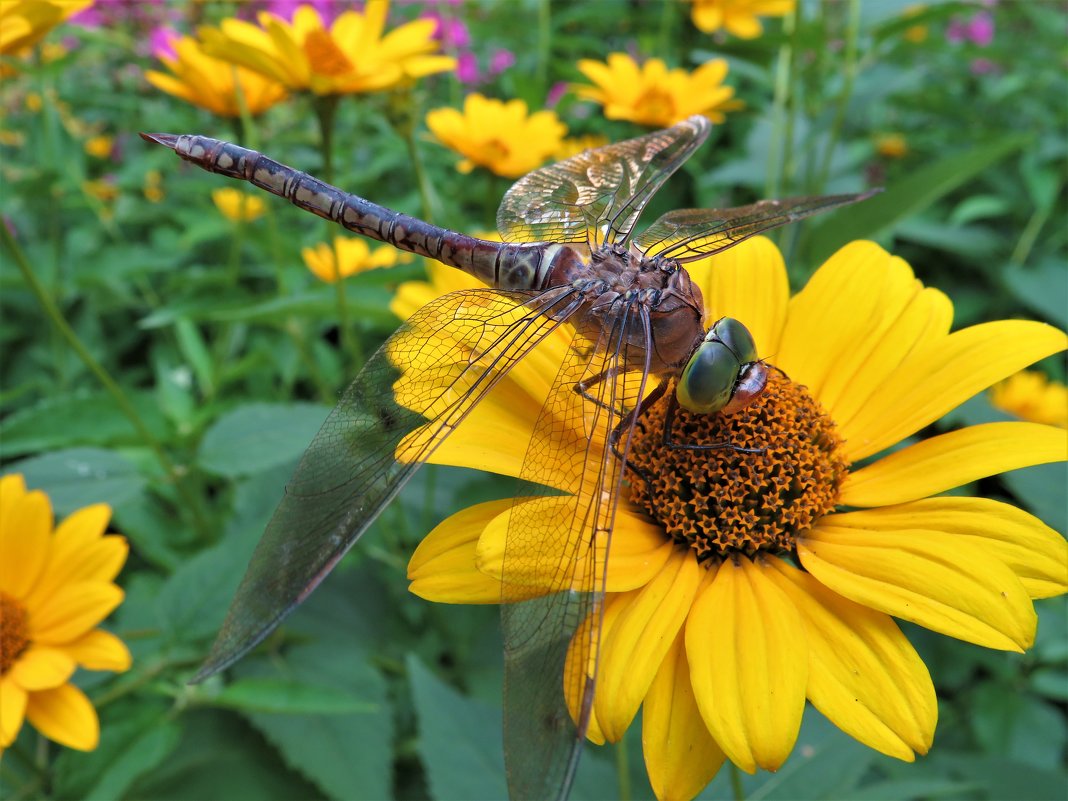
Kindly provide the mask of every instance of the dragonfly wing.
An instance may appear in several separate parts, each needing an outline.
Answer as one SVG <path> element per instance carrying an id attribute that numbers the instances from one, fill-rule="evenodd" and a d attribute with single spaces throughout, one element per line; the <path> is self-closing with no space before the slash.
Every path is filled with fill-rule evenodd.
<path id="1" fill-rule="evenodd" d="M 629 140 L 586 151 L 563 161 L 533 171 L 516 182 L 506 193 L 497 214 L 498 229 L 505 241 L 548 241 L 585 245 L 593 249 L 605 243 L 624 242 L 649 199 L 707 137 L 711 124 L 705 117 L 693 116 L 672 127 Z"/>
<path id="2" fill-rule="evenodd" d="M 546 493 L 517 499 L 510 513 L 503 556 L 503 576 L 507 587 L 529 585 L 548 590 L 541 598 L 501 605 L 505 650 L 505 753 L 510 797 L 516 801 L 567 798 L 592 713 L 608 554 L 623 477 L 622 461 L 613 453 L 610 435 L 646 393 L 650 331 L 644 309 L 624 306 L 594 344 L 579 337 L 559 370 L 524 459 L 521 478 L 542 484 L 552 475 L 554 488 L 565 495 Z M 633 426 L 630 420 L 620 430 L 616 449 L 625 455 Z M 623 372 L 621 365 L 636 361 L 646 369 Z M 580 381 L 589 384 L 586 399 L 575 390 Z"/>
<path id="3" fill-rule="evenodd" d="M 211 653 L 194 680 L 200 680 L 227 667 L 265 638 L 314 589 L 380 513 L 418 467 L 511 367 L 581 305 L 569 287 L 536 294 L 482 289 L 450 293 L 423 307 L 376 352 L 346 391 L 306 451 L 255 551 Z"/>
<path id="4" fill-rule="evenodd" d="M 760 201 L 751 205 L 727 209 L 686 209 L 673 211 L 664 215 L 635 238 L 635 245 L 648 259 L 658 256 L 687 262 L 725 250 L 747 238 L 807 217 L 866 199 L 881 190 L 873 190 L 863 193 Z"/>

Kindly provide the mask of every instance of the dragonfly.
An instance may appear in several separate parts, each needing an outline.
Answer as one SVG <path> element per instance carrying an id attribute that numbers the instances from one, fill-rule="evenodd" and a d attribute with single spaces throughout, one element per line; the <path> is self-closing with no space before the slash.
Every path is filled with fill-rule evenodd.
<path id="1" fill-rule="evenodd" d="M 524 600 L 501 604 L 505 654 L 504 737 L 509 794 L 516 799 L 567 798 L 592 712 L 599 632 L 613 525 L 627 471 L 628 450 L 639 415 L 673 386 L 668 401 L 700 414 L 732 414 L 761 396 L 768 372 L 746 327 L 736 320 L 705 321 L 702 295 L 684 266 L 775 227 L 863 200 L 875 192 L 760 201 L 737 208 L 672 210 L 639 232 L 636 226 L 650 199 L 708 137 L 710 122 L 696 115 L 666 129 L 583 152 L 525 175 L 507 191 L 497 213 L 500 242 L 470 237 L 372 203 L 244 147 L 199 135 L 140 134 L 207 171 L 248 182 L 349 230 L 464 271 L 488 286 L 446 294 L 417 311 L 364 365 L 304 454 L 254 554 L 209 656 L 194 681 L 222 671 L 255 647 L 314 590 L 432 453 L 515 366 L 551 336 L 572 337 L 533 429 L 518 476 L 531 493 L 516 501 L 508 517 L 502 585 L 530 589 Z M 564 504 L 548 475 L 575 476 Z M 722 447 L 668 442 L 667 447 Z M 569 658 L 588 669 L 567 669 Z M 569 711 L 564 692 L 578 702 Z"/>

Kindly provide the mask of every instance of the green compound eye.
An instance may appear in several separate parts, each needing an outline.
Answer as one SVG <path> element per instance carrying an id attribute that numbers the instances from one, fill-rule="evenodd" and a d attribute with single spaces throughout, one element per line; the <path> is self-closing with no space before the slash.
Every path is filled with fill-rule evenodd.
<path id="1" fill-rule="evenodd" d="M 682 407 L 692 412 L 706 414 L 720 412 L 729 414 L 744 408 L 763 392 L 767 381 L 767 367 L 757 359 L 756 345 L 749 330 L 736 319 L 725 317 L 716 322 L 708 331 L 680 375 L 676 389 L 676 397 Z"/>

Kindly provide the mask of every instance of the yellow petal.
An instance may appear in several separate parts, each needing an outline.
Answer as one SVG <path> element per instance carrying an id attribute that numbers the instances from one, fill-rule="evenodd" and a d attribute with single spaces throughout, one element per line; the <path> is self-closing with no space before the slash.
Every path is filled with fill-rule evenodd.
<path id="1" fill-rule="evenodd" d="M 42 491 L 33 491 L 20 495 L 5 512 L 3 526 L 0 530 L 0 589 L 14 599 L 23 599 L 30 593 L 48 558 L 52 537 L 52 509 L 48 498 Z"/>
<path id="2" fill-rule="evenodd" d="M 528 499 L 496 517 L 485 528 L 478 546 L 478 568 L 494 577 L 504 577 L 508 582 L 538 590 L 538 594 L 569 588 L 579 591 L 600 590 L 609 539 L 603 531 L 598 533 L 592 548 L 584 517 L 575 514 L 577 499 L 569 495 Z M 621 592 L 643 586 L 657 574 L 675 549 L 658 526 L 624 508 L 619 508 L 616 514 L 604 591 Z"/>
<path id="3" fill-rule="evenodd" d="M 22 498 L 27 492 L 24 479 L 21 474 L 13 473 L 0 476 L 0 533 L 10 528 L 8 521 L 10 516 L 19 504 Z"/>
<path id="4" fill-rule="evenodd" d="M 63 650 L 33 643 L 18 657 L 8 674 L 11 679 L 28 691 L 37 691 L 54 688 L 66 682 L 74 672 L 76 666 L 73 658 Z"/>
<path id="5" fill-rule="evenodd" d="M 896 504 L 931 496 L 981 478 L 1024 467 L 1063 460 L 1068 456 L 1068 431 L 1056 427 L 1024 422 L 1002 422 L 978 425 L 932 437 L 890 454 L 870 465 L 848 475 L 842 487 L 840 502 L 846 505 L 866 507 Z"/>
<path id="6" fill-rule="evenodd" d="M 26 709 L 26 718 L 42 734 L 57 743 L 78 750 L 87 751 L 95 749 L 99 740 L 99 723 L 96 712 L 91 703 L 81 690 L 69 684 L 65 684 L 53 689 L 32 693 L 29 698 Z"/>
<path id="7" fill-rule="evenodd" d="M 805 621 L 810 656 L 807 695 L 817 709 L 844 731 L 879 752 L 910 762 L 914 760 L 914 752 L 927 753 L 932 742 L 937 720 L 937 701 L 934 687 L 922 659 L 889 616 L 852 602 L 830 591 L 814 578 L 775 558 L 767 561 L 779 572 L 768 574 L 789 597 Z"/>
<path id="8" fill-rule="evenodd" d="M 707 312 L 706 321 L 710 324 L 724 316 L 736 317 L 752 332 L 759 356 L 777 363 L 779 345 L 789 299 L 789 285 L 786 269 L 781 254 L 773 242 L 765 237 L 753 237 L 723 252 L 687 265 L 691 277 L 702 291 Z"/>
<path id="9" fill-rule="evenodd" d="M 1032 644 L 1037 620 L 1030 598 L 1017 576 L 984 548 L 962 551 L 959 538 L 939 531 L 870 531 L 821 525 L 797 540 L 798 554 L 805 569 L 833 591 L 856 602 L 953 637 L 987 647 L 1021 652 Z"/>
<path id="10" fill-rule="evenodd" d="M 0 749 L 7 748 L 15 740 L 21 727 L 28 698 L 27 692 L 13 681 L 6 675 L 0 675 Z"/>
<path id="11" fill-rule="evenodd" d="M 805 385 L 818 399 L 825 381 L 843 365 L 851 362 L 858 347 L 864 345 L 871 335 L 871 327 L 880 325 L 884 305 L 899 308 L 906 299 L 902 296 L 914 292 L 914 281 L 909 267 L 872 242 L 855 241 L 838 250 L 812 276 L 803 290 L 790 300 L 787 319 L 779 352 L 772 360 L 796 382 Z"/>
<path id="12" fill-rule="evenodd" d="M 804 710 L 809 658 L 803 621 L 788 597 L 765 575 L 768 569 L 743 558 L 737 564 L 726 561 L 697 598 L 686 626 L 685 643 L 697 705 L 714 739 L 733 763 L 750 774 L 758 767 L 776 771 L 789 755 L 796 740 Z"/>
<path id="13" fill-rule="evenodd" d="M 96 625 L 121 603 L 124 592 L 113 584 L 98 582 L 68 584 L 43 601 L 38 609 L 33 610 L 28 622 L 32 639 L 47 644 L 62 644 L 82 635 L 89 629 Z"/>
<path id="14" fill-rule="evenodd" d="M 597 718 L 606 737 L 612 743 L 622 738 L 638 710 L 668 650 L 685 621 L 700 583 L 706 573 L 689 551 L 679 551 L 672 556 L 655 577 L 640 590 L 620 614 L 609 636 L 603 638 L 596 701 Z"/>
<path id="15" fill-rule="evenodd" d="M 664 658 L 647 694 L 642 709 L 642 737 L 644 758 L 650 782 L 658 801 L 688 801 L 698 794 L 716 774 L 725 760 L 725 755 L 712 737 L 697 708 L 682 634 L 680 633 Z"/>
<path id="16" fill-rule="evenodd" d="M 1068 341 L 1064 333 L 1051 326 L 1029 321 L 1009 320 L 982 324 L 963 329 L 914 352 L 886 377 L 881 386 L 858 411 L 852 419 L 839 421 L 847 440 L 847 454 L 854 460 L 876 453 L 908 436 L 941 417 L 967 399 L 1034 362 L 1065 349 Z"/>
<path id="17" fill-rule="evenodd" d="M 476 549 L 482 532 L 491 521 L 500 515 L 508 513 L 515 501 L 510 499 L 479 504 L 452 515 L 427 534 L 413 554 L 408 565 L 409 591 L 427 600 L 446 603 L 491 604 L 528 599 L 544 594 L 542 589 L 528 585 L 512 585 L 506 591 L 500 580 L 478 569 Z"/>
<path id="18" fill-rule="evenodd" d="M 1052 597 L 1068 591 L 1068 545 L 1063 536 L 1032 515 L 1009 504 L 986 498 L 960 497 L 940 497 L 920 500 L 900 505 L 838 514 L 823 519 L 827 525 L 883 531 L 915 532 L 919 530 L 934 530 L 959 536 L 959 549 L 963 553 L 975 547 L 985 548 L 1011 569 L 1017 575 L 1032 598 Z"/>
<path id="19" fill-rule="evenodd" d="M 81 666 L 87 669 L 97 671 L 112 671 L 121 672 L 129 669 L 132 662 L 131 654 L 122 640 L 112 633 L 99 629 L 94 629 L 81 637 L 64 645 L 63 650 L 68 654 Z"/>

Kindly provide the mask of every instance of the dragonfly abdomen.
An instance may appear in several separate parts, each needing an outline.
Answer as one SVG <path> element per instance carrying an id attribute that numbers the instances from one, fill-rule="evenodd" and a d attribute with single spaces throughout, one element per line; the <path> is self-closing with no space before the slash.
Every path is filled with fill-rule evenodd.
<path id="1" fill-rule="evenodd" d="M 392 210 L 337 188 L 306 173 L 280 163 L 256 151 L 217 139 L 198 135 L 141 134 L 145 138 L 171 148 L 182 158 L 208 171 L 245 181 L 288 200 L 298 207 L 339 224 L 352 232 L 390 244 L 404 251 L 431 258 L 468 273 L 489 285 L 505 289 L 538 290 L 545 288 L 555 267 L 581 257 L 569 248 L 553 243 L 501 243 L 463 235 Z"/>

